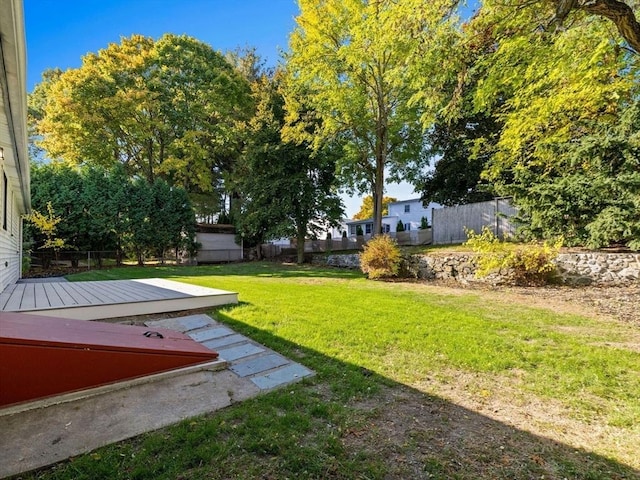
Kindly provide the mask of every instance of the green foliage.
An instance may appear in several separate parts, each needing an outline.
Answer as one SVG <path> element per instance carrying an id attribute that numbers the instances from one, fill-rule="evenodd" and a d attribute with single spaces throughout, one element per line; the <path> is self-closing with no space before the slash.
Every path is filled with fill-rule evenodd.
<path id="1" fill-rule="evenodd" d="M 314 0 L 299 0 L 300 14 L 296 20 L 297 26 L 290 37 L 286 68 L 287 127 L 284 135 L 298 141 L 306 140 L 317 150 L 329 140 L 340 140 L 344 146 L 344 153 L 339 159 L 338 170 L 345 185 L 351 190 L 368 191 L 376 201 L 373 211 L 373 235 L 380 234 L 385 168 L 389 170 L 392 179 L 398 180 L 423 168 L 423 122 L 434 116 L 442 98 L 441 87 L 447 70 L 441 67 L 448 57 L 444 54 L 455 34 L 454 30 L 455 18 L 449 17 L 451 4 L 442 1 L 406 0 L 401 2 L 385 0 L 375 2 L 332 0 L 321 2 Z"/>
<path id="2" fill-rule="evenodd" d="M 423 230 L 426 229 L 430 228 L 429 223 L 427 217 L 422 216 L 420 226 L 419 228 Z"/>
<path id="3" fill-rule="evenodd" d="M 468 240 L 465 245 L 471 247 L 476 254 L 477 270 L 477 275 L 481 277 L 497 272 L 517 285 L 544 285 L 552 279 L 556 270 L 554 260 L 557 256 L 562 245 L 562 238 L 551 244 L 547 242 L 539 244 L 518 244 L 499 240 L 486 225 L 479 235 L 471 230 L 467 231 Z"/>
<path id="4" fill-rule="evenodd" d="M 404 225 L 402 221 L 398 221 L 397 225 L 396 226 L 396 232 L 404 232 L 405 230 Z"/>
<path id="5" fill-rule="evenodd" d="M 625 244 L 634 249 L 640 249 L 640 127 L 640 103 L 636 102 L 627 107 L 614 125 L 598 121 L 585 123 L 587 133 L 564 146 L 559 152 L 563 160 L 556 168 L 548 170 L 544 177 L 537 176 L 535 171 L 519 176 L 519 181 L 526 181 L 528 185 L 517 185 L 520 210 L 520 215 L 526 219 L 527 231 L 534 236 L 546 238 L 563 235 L 569 244 L 587 245 L 593 248 L 605 247 L 614 244 Z"/>
<path id="6" fill-rule="evenodd" d="M 361 225 L 357 225 L 356 228 L 356 236 L 363 236 L 364 234 L 363 230 Z"/>
<path id="7" fill-rule="evenodd" d="M 452 97 L 444 124 L 440 120 L 430 132 L 442 158 L 426 179 L 424 190 L 428 196 L 459 190 L 463 195 L 439 198 L 442 203 L 464 201 L 464 191 L 474 192 L 478 170 L 482 169 L 482 189 L 513 197 L 519 208 L 523 231 L 532 238 L 552 239 L 562 234 L 567 244 L 597 247 L 620 243 L 638 247 L 638 209 L 637 100 L 639 89 L 637 57 L 611 40 L 610 21 L 576 5 L 570 6 L 570 21 L 558 12 L 560 2 L 502 2 L 490 0 L 483 3 L 478 13 L 462 29 L 463 60 L 457 73 L 458 83 L 449 86 Z M 467 174 L 476 179 L 468 183 Z"/>
<path id="8" fill-rule="evenodd" d="M 235 226 L 248 245 L 258 245 L 266 240 L 283 237 L 294 237 L 297 241 L 298 264 L 304 261 L 304 242 L 307 235 L 317 235 L 326 230 L 327 226 L 336 225 L 343 212 L 342 202 L 337 193 L 335 173 L 336 152 L 328 147 L 312 152 L 305 143 L 299 144 L 283 140 L 281 136 L 281 129 L 284 123 L 284 100 L 280 91 L 280 74 L 276 73 L 272 79 L 264 75 L 252 85 L 257 112 L 246 127 L 246 141 L 244 149 L 231 178 L 233 187 L 242 197 L 240 211 Z"/>
<path id="9" fill-rule="evenodd" d="M 378 235 L 373 238 L 364 246 L 364 250 L 360 255 L 360 260 L 361 270 L 367 275 L 369 279 L 377 279 L 397 276 L 400 267 L 401 259 L 400 249 L 394 239 L 387 235 Z"/>
<path id="10" fill-rule="evenodd" d="M 122 166 L 112 170 L 91 166 L 74 168 L 64 164 L 54 162 L 49 164 L 33 165 L 31 178 L 33 214 L 28 219 L 37 227 L 26 233 L 27 237 L 31 235 L 38 248 L 70 249 L 86 251 L 116 250 L 119 254 L 124 251 L 133 252 L 141 263 L 146 253 L 152 253 L 163 257 L 168 249 L 188 248 L 194 237 L 195 219 L 186 191 L 182 188 L 172 187 L 159 178 L 152 186 L 143 179 L 129 180 Z M 46 208 L 49 216 L 42 216 L 37 212 Z M 59 239 L 52 243 L 54 236 Z"/>
<path id="11" fill-rule="evenodd" d="M 237 123 L 246 119 L 252 109 L 248 84 L 223 57 L 209 46 L 190 37 L 167 34 L 156 40 L 138 35 L 124 39 L 119 44 L 113 43 L 96 54 L 90 53 L 83 57 L 82 67 L 45 76 L 42 87 L 36 87 L 37 98 L 31 100 L 30 116 L 42 147 L 50 158 L 60 159 L 73 164 L 86 163 L 109 167 L 119 162 L 125 167 L 127 176 L 145 178 L 150 184 L 159 176 L 174 185 L 181 185 L 190 192 L 214 192 L 237 149 Z"/>

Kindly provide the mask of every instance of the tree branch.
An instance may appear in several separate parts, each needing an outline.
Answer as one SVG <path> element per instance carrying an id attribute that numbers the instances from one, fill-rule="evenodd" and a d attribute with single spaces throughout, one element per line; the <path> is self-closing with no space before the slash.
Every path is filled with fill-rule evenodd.
<path id="1" fill-rule="evenodd" d="M 632 8 L 626 2 L 615 0 L 556 0 L 556 13 L 552 23 L 556 25 L 556 28 L 560 27 L 572 10 L 581 10 L 587 13 L 609 19 L 615 24 L 620 34 L 636 54 L 640 54 L 640 25 Z"/>

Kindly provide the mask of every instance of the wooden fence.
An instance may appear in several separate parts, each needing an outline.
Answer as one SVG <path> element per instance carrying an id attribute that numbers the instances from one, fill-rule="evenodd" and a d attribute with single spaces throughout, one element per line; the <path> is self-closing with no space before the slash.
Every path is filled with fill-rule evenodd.
<path id="1" fill-rule="evenodd" d="M 432 210 L 432 232 L 434 244 L 448 244 L 463 243 L 468 239 L 464 229 L 470 229 L 479 234 L 484 226 L 489 227 L 497 237 L 504 238 L 515 234 L 515 226 L 512 219 L 517 213 L 516 207 L 512 206 L 509 198 L 499 198 L 489 201 Z"/>

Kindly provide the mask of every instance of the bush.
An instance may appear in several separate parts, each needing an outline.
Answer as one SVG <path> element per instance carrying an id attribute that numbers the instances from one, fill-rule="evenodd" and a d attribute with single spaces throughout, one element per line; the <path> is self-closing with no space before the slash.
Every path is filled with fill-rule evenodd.
<path id="1" fill-rule="evenodd" d="M 420 229 L 422 229 L 422 230 L 430 228 L 429 223 L 427 218 L 423 216 L 421 219 Z"/>
<path id="2" fill-rule="evenodd" d="M 359 225 L 357 225 L 356 230 L 356 235 L 359 236 L 363 236 L 364 234 L 361 226 Z"/>
<path id="3" fill-rule="evenodd" d="M 364 246 L 364 250 L 360 255 L 361 270 L 371 279 L 387 278 L 397 276 L 400 267 L 401 259 L 401 253 L 396 241 L 387 235 L 381 235 L 373 238 Z"/>
<path id="4" fill-rule="evenodd" d="M 495 272 L 499 272 L 515 285 L 543 285 L 549 282 L 555 275 L 556 267 L 553 261 L 556 257 L 562 244 L 562 238 L 551 244 L 546 242 L 537 244 L 518 244 L 502 241 L 496 237 L 488 227 L 483 227 L 482 234 L 476 234 L 473 230 L 467 231 L 468 240 L 465 245 L 470 246 L 477 255 L 476 259 L 478 268 L 476 273 L 477 277 L 484 277 Z"/>
<path id="5" fill-rule="evenodd" d="M 405 231 L 404 224 L 403 225 L 402 221 L 398 221 L 396 228 L 396 232 L 403 232 Z"/>

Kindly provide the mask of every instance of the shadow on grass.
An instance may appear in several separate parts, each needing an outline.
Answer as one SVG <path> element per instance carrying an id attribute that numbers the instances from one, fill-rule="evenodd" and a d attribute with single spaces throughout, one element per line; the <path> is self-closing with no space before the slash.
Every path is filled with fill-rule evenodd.
<path id="1" fill-rule="evenodd" d="M 286 264 L 262 261 L 264 262 L 248 262 L 219 265 L 185 266 L 149 266 L 145 267 L 129 266 L 100 270 L 94 270 L 71 275 L 66 278 L 70 281 L 107 280 L 120 279 L 127 279 L 148 278 L 152 276 L 160 278 L 170 278 L 192 276 L 247 276 L 285 278 L 308 278 L 312 277 L 346 279 L 360 278 L 364 276 L 358 271 L 354 270 L 330 268 L 320 268 L 316 266 L 307 265 Z"/>
<path id="2" fill-rule="evenodd" d="M 237 321 L 221 307 L 215 316 L 233 329 L 316 371 L 316 376 L 211 414 L 109 446 L 22 478 L 57 479 L 199 479 L 254 478 L 407 479 L 411 478 L 452 479 L 639 479 L 640 471 L 590 452 L 524 431 L 432 395 L 426 394 L 376 374 L 362 367 L 344 362 Z"/>

